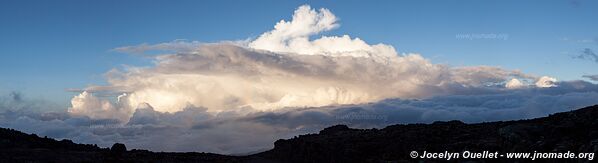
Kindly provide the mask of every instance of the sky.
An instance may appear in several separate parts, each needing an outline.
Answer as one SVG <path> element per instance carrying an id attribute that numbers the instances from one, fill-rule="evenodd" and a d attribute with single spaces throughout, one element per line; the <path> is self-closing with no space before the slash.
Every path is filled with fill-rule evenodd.
<path id="1" fill-rule="evenodd" d="M 422 123 L 454 119 L 471 122 L 532 118 L 595 104 L 598 97 L 598 33 L 595 29 L 598 3 L 594 1 L 381 1 L 374 2 L 356 1 L 86 1 L 24 1 L 0 1 L 0 125 L 46 136 L 108 146 L 115 142 L 123 142 L 132 147 L 161 151 L 204 151 L 228 154 L 252 152 L 270 148 L 274 140 L 317 131 L 329 125 L 345 123 L 358 128 L 379 127 L 399 123 Z"/>
<path id="2" fill-rule="evenodd" d="M 204 42 L 216 42 L 222 40 L 242 40 L 256 37 L 262 32 L 271 28 L 271 22 L 291 17 L 287 13 L 302 4 L 309 4 L 315 8 L 327 7 L 339 17 L 342 27 L 326 34 L 346 34 L 358 36 L 365 41 L 373 43 L 384 43 L 394 46 L 399 53 L 419 53 L 437 63 L 460 66 L 467 65 L 489 65 L 522 70 L 532 74 L 553 76 L 561 80 L 581 79 L 581 75 L 598 74 L 597 63 L 572 58 L 586 48 L 597 48 L 598 44 L 595 40 L 598 36 L 596 19 L 598 2 L 592 1 L 465 1 L 381 1 L 374 3 L 359 1 L 345 1 L 341 3 L 334 1 L 287 1 L 283 2 L 265 1 L 258 3 L 246 1 L 237 2 L 225 1 L 151 1 L 35 1 L 26 0 L 22 1 L 3 1 L 0 7 L 0 36 L 0 71 L 3 75 L 0 84 L 1 92 L 18 91 L 66 105 L 72 94 L 64 90 L 71 88 L 82 88 L 91 83 L 102 84 L 104 73 L 112 68 L 127 65 L 144 66 L 152 63 L 146 59 L 111 51 L 116 47 L 146 43 L 152 44 L 180 39 Z M 460 34 L 493 34 L 507 36 L 507 38 L 459 39 L 455 36 Z"/>

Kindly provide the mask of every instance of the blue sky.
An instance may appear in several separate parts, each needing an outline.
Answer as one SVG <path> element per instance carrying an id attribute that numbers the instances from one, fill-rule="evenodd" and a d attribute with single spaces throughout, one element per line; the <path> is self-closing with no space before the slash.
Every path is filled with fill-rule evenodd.
<path id="1" fill-rule="evenodd" d="M 597 26 L 598 2 L 594 1 L 383 1 L 374 2 L 358 1 L 284 1 L 124 1 L 0 1 L 0 93 L 15 91 L 21 92 L 30 97 L 45 99 L 66 105 L 75 93 L 66 92 L 66 88 L 82 88 L 90 84 L 104 84 L 102 74 L 113 68 L 129 65 L 142 66 L 151 64 L 150 60 L 140 57 L 113 52 L 113 48 L 144 43 L 158 43 L 181 39 L 209 42 L 254 38 L 266 31 L 271 30 L 274 24 L 282 19 L 290 19 L 292 11 L 302 4 L 308 4 L 315 8 L 327 8 L 340 18 L 341 27 L 323 35 L 339 35 L 346 34 L 363 39 L 369 43 L 385 43 L 393 46 L 401 53 L 411 52 L 418 53 L 434 62 L 456 66 L 483 65 L 498 66 L 509 69 L 518 69 L 531 74 L 553 76 L 561 80 L 576 80 L 587 74 L 598 74 L 598 63 L 571 58 L 585 48 L 598 49 L 598 44 L 595 40 L 598 36 Z M 508 39 L 457 39 L 457 34 L 506 34 Z"/>

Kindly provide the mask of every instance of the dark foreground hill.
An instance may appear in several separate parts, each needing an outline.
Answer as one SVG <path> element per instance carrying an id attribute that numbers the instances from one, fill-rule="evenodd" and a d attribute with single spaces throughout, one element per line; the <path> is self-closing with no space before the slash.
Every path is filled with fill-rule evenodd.
<path id="1" fill-rule="evenodd" d="M 96 145 L 82 144 L 76 144 L 69 140 L 63 140 L 59 141 L 49 138 L 41 138 L 34 134 L 27 134 L 11 129 L 0 128 L 0 162 L 239 162 L 237 157 L 206 153 L 198 153 L 194 152 L 184 153 L 152 152 L 145 150 L 131 150 L 127 151 L 125 145 L 118 143 L 111 148 L 100 148 Z"/>
<path id="2" fill-rule="evenodd" d="M 478 152 L 488 151 L 504 154 L 508 152 L 573 152 L 596 153 L 598 149 L 598 105 L 567 112 L 559 113 L 546 117 L 527 120 L 466 124 L 459 121 L 439 122 L 428 124 L 393 125 L 382 129 L 352 129 L 342 125 L 333 126 L 325 129 L 316 134 L 303 135 L 290 139 L 276 141 L 274 149 L 264 152 L 247 156 L 229 156 L 206 153 L 176 153 L 154 152 L 143 150 L 127 150 L 121 145 L 115 145 L 111 149 L 88 145 L 76 144 L 68 140 L 59 141 L 27 134 L 11 129 L 0 129 L 0 162 L 417 162 L 422 161 L 431 162 L 442 161 L 447 159 L 431 159 L 411 158 L 411 152 L 444 152 L 444 151 L 461 153 L 465 151 Z M 509 159 L 501 157 L 494 159 L 469 159 L 459 158 L 450 161 L 503 162 L 526 162 L 532 159 Z M 539 159 L 544 162 L 591 162 L 595 160 L 577 159 Z"/>

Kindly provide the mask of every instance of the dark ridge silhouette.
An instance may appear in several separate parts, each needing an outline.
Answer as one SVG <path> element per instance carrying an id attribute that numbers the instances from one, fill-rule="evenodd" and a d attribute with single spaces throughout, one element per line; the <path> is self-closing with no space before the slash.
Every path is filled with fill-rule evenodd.
<path id="1" fill-rule="evenodd" d="M 184 153 L 153 152 L 146 150 L 139 150 L 135 149 L 127 151 L 126 146 L 120 143 L 116 143 L 110 148 L 100 148 L 96 145 L 84 144 L 78 144 L 74 143 L 70 140 L 64 140 L 58 141 L 47 137 L 42 138 L 34 134 L 28 134 L 12 129 L 0 128 L 0 162 L 238 162 L 237 157 L 206 153 L 198 153 L 194 152 Z"/>
<path id="2" fill-rule="evenodd" d="M 116 143 L 109 149 L 86 144 L 76 144 L 68 140 L 57 141 L 53 139 L 39 137 L 34 134 L 27 134 L 11 129 L 0 129 L 0 162 L 422 162 L 443 162 L 445 159 L 427 159 L 411 158 L 409 154 L 413 151 L 444 152 L 481 151 L 518 152 L 598 152 L 598 104 L 573 111 L 558 113 L 546 117 L 527 120 L 506 121 L 466 124 L 460 121 L 436 122 L 429 124 L 401 124 L 388 126 L 382 129 L 352 129 L 344 125 L 339 125 L 328 127 L 316 134 L 303 135 L 287 140 L 282 139 L 274 142 L 275 147 L 268 151 L 246 156 L 229 156 L 216 154 L 191 152 L 183 153 L 154 152 L 134 149 L 127 151 L 124 144 Z M 460 159 L 453 161 L 496 162 L 527 162 L 532 160 L 526 159 L 510 159 L 501 158 L 472 160 Z M 542 162 L 592 162 L 587 159 L 543 159 Z"/>

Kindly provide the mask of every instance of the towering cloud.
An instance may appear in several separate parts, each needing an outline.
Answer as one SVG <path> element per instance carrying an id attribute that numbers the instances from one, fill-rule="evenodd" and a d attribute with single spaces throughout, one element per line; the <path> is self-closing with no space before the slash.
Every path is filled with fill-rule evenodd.
<path id="1" fill-rule="evenodd" d="M 282 20 L 275 25 L 274 29 L 263 34 L 255 40 L 248 44 L 250 48 L 259 49 L 282 53 L 291 53 L 303 55 L 349 56 L 356 57 L 374 57 L 377 59 L 391 58 L 397 55 L 393 47 L 384 44 L 370 45 L 358 38 L 352 38 L 348 35 L 338 36 L 325 36 L 311 41 L 309 37 L 325 31 L 331 30 L 339 26 L 336 16 L 327 9 L 321 8 L 319 12 L 306 5 L 302 5 L 296 10 L 291 21 Z"/>
<path id="2" fill-rule="evenodd" d="M 505 82 L 510 79 L 526 81 L 534 81 L 537 77 L 516 71 L 487 66 L 463 67 L 451 67 L 432 63 L 418 54 L 407 54 L 399 55 L 392 46 L 383 44 L 371 45 L 359 39 L 346 36 L 322 36 L 314 40 L 309 39 L 324 31 L 331 30 L 339 26 L 335 15 L 326 9 L 315 10 L 307 6 L 301 6 L 295 12 L 291 21 L 282 20 L 276 24 L 273 30 L 266 32 L 256 39 L 245 44 L 223 43 L 203 44 L 178 41 L 153 45 L 146 44 L 116 48 L 120 51 L 137 53 L 152 49 L 176 51 L 175 54 L 157 55 L 155 67 L 143 68 L 133 68 L 123 71 L 113 71 L 108 74 L 109 87 L 91 87 L 87 91 L 100 88 L 104 91 L 110 87 L 115 92 L 128 92 L 127 96 L 121 97 L 128 102 L 117 107 L 100 102 L 89 101 L 91 106 L 98 106 L 109 112 L 115 108 L 122 108 L 121 113 L 132 113 L 139 103 L 148 103 L 158 112 L 173 112 L 180 111 L 189 104 L 207 107 L 209 112 L 216 112 L 236 110 L 255 111 L 275 110 L 286 107 L 313 107 L 343 104 L 355 104 L 372 102 L 388 98 L 420 98 L 451 94 L 469 94 L 502 89 Z M 83 94 L 73 99 L 72 114 L 87 114 L 91 117 L 105 117 L 96 111 L 85 111 Z M 543 77 L 536 85 L 540 87 L 552 86 L 547 77 Z M 519 86 L 527 84 L 519 82 Z"/>

